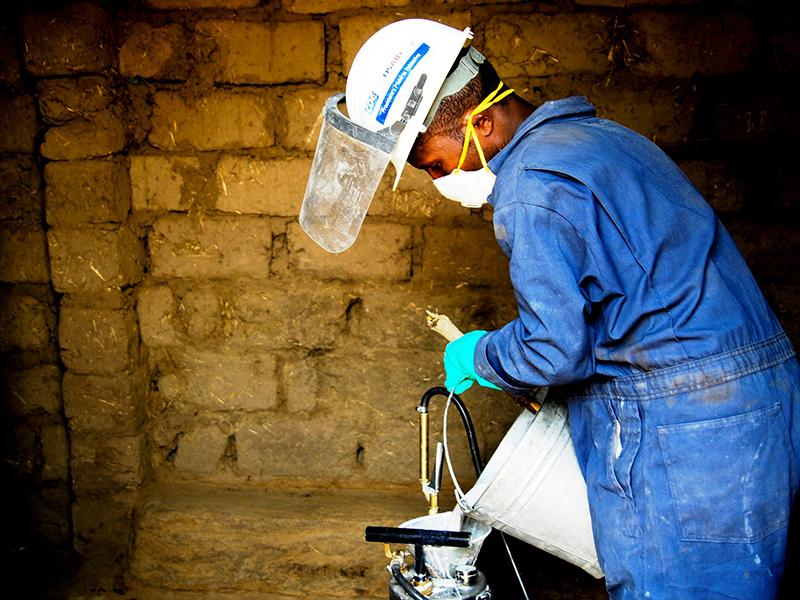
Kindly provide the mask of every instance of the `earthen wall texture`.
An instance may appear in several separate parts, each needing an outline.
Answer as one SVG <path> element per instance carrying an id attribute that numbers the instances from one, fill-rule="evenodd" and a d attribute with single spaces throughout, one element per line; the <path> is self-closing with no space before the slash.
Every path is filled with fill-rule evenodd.
<path id="1" fill-rule="evenodd" d="M 423 17 L 475 30 L 474 44 L 490 58 L 505 81 L 534 104 L 570 95 L 586 95 L 604 117 L 612 118 L 656 141 L 675 159 L 728 225 L 777 314 L 796 343 L 800 341 L 798 179 L 798 21 L 768 3 L 689 0 L 432 1 L 410 0 L 132 0 L 112 2 L 35 2 L 23 9 L 5 8 L 0 44 L 0 342 L 3 379 L 3 476 L 12 487 L 14 539 L 30 546 L 124 569 L 137 493 L 148 486 L 200 483 L 221 488 L 256 486 L 383 488 L 416 481 L 415 403 L 426 388 L 443 383 L 442 341 L 424 328 L 426 308 L 449 314 L 463 330 L 498 328 L 516 314 L 504 258 L 493 238 L 491 209 L 469 210 L 439 198 L 427 178 L 409 167 L 395 193 L 388 172 L 356 244 L 342 255 L 327 255 L 309 240 L 296 223 L 326 98 L 343 87 L 356 50 L 377 28 L 398 18 Z M 470 399 L 484 452 L 492 451 L 518 410 L 501 396 L 478 391 Z M 470 470 L 463 451 L 456 460 L 462 473 Z"/>

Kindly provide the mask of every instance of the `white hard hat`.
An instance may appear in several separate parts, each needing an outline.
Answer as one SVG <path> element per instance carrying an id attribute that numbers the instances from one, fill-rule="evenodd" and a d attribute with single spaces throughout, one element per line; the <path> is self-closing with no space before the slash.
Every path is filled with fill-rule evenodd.
<path id="1" fill-rule="evenodd" d="M 423 19 L 406 19 L 389 24 L 372 35 L 362 46 L 354 59 L 347 79 L 345 98 L 350 119 L 369 130 L 376 131 L 398 122 L 405 123 L 391 157 L 397 175 L 392 189 L 396 188 L 417 135 L 425 130 L 423 123 L 435 98 L 466 41 L 473 37 L 468 27 L 462 31 L 434 21 Z M 412 115 L 403 115 L 416 86 L 421 95 Z M 424 73 L 425 77 L 420 86 L 420 78 Z"/>
<path id="2" fill-rule="evenodd" d="M 440 91 L 451 93 L 450 86 L 443 85 L 464 44 L 472 35 L 468 28 L 462 31 L 429 20 L 409 19 L 393 23 L 376 32 L 360 49 L 354 60 L 347 81 L 345 95 L 337 94 L 328 99 L 323 110 L 323 120 L 299 218 L 300 226 L 316 243 L 329 252 L 342 252 L 351 246 L 356 238 L 378 186 L 390 160 L 396 167 L 395 190 L 416 137 L 425 129 L 426 115 L 438 106 Z M 348 117 L 338 109 L 343 96 L 347 106 Z M 459 74 L 454 78 L 463 82 L 454 86 L 459 89 L 465 79 Z"/>

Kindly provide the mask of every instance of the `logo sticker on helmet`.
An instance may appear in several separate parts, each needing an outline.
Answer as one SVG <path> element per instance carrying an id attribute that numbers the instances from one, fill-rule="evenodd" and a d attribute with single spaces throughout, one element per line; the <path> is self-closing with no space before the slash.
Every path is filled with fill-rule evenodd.
<path id="1" fill-rule="evenodd" d="M 430 48 L 426 43 L 422 43 L 412 54 L 400 70 L 389 87 L 381 103 L 376 119 L 381 125 L 385 124 L 386 119 L 393 103 L 400 89 L 408 78 L 410 73 L 418 64 L 422 58 L 426 55 Z"/>
<path id="2" fill-rule="evenodd" d="M 370 91 L 365 108 L 365 112 L 372 113 L 377 105 L 379 98 L 378 94 L 373 91 Z"/>

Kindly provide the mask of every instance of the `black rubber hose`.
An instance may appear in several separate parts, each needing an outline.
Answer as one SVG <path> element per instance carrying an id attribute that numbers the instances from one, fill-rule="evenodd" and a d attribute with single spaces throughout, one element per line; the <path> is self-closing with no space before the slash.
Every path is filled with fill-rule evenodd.
<path id="1" fill-rule="evenodd" d="M 399 564 L 395 563 L 391 565 L 391 573 L 400 586 L 413 598 L 417 600 L 430 600 L 416 590 L 414 586 L 405 578 L 401 571 Z"/>
<path id="2" fill-rule="evenodd" d="M 467 410 L 465 405 L 458 395 L 454 394 L 452 400 L 461 416 L 464 426 L 471 455 L 477 476 L 481 474 L 484 466 L 481 458 L 477 440 L 473 423 Z M 450 397 L 450 392 L 444 387 L 439 386 L 428 389 L 423 395 L 418 406 L 425 410 L 422 412 L 428 412 L 429 404 L 432 397 L 439 396 Z"/>

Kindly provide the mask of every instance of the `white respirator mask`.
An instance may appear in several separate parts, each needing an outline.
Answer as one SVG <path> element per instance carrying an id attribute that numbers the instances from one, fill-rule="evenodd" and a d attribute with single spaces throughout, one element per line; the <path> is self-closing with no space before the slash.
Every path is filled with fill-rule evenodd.
<path id="1" fill-rule="evenodd" d="M 499 102 L 514 92 L 511 88 L 499 93 L 504 84 L 501 82 L 496 89 L 483 100 L 470 114 L 467 121 L 464 143 L 457 167 L 454 171 L 447 175 L 433 180 L 433 184 L 439 192 L 447 199 L 458 202 L 463 206 L 469 208 L 478 208 L 487 203 L 494 186 L 496 176 L 489 168 L 473 124 L 473 117 Z M 474 143 L 483 167 L 473 171 L 465 171 L 461 169 L 466 157 L 471 138 Z"/>

